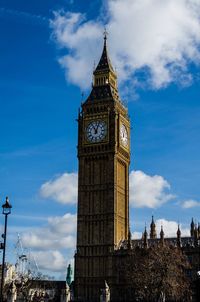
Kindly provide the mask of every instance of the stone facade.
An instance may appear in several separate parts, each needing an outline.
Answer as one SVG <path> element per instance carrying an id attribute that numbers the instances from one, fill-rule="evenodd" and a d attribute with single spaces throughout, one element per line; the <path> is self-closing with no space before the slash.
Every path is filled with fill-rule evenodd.
<path id="1" fill-rule="evenodd" d="M 125 240 L 128 238 L 129 224 L 129 211 L 128 188 L 130 153 L 130 124 L 127 110 L 123 105 L 119 98 L 117 86 L 117 78 L 107 54 L 106 37 L 105 40 L 102 56 L 98 65 L 94 73 L 94 81 L 91 93 L 85 102 L 82 104 L 78 119 L 79 129 L 78 152 L 79 165 L 78 194 L 78 216 L 77 239 L 77 251 L 75 257 L 75 295 L 79 301 L 99 301 L 100 291 L 105 283 L 105 279 L 109 283 L 112 279 L 112 262 L 111 253 L 121 240 Z"/>
<path id="2" fill-rule="evenodd" d="M 81 104 L 78 119 L 78 157 L 79 163 L 77 241 L 77 250 L 75 256 L 75 278 L 74 283 L 75 301 L 90 302 L 100 301 L 100 297 L 106 301 L 132 301 L 131 293 L 127 290 L 127 286 L 120 277 L 120 266 L 129 254 L 130 250 L 138 246 L 142 248 L 153 245 L 159 240 L 163 243 L 167 241 L 174 245 L 179 246 L 187 255 L 192 264 L 192 269 L 189 273 L 195 290 L 196 274 L 200 269 L 200 253 L 199 240 L 200 230 L 191 223 L 191 237 L 181 238 L 181 230 L 177 230 L 177 238 L 164 239 L 164 229 L 161 230 L 160 239 L 157 238 L 156 227 L 152 216 L 149 240 L 146 228 L 142 240 L 131 240 L 131 235 L 129 229 L 129 175 L 130 153 L 130 124 L 128 112 L 120 99 L 117 86 L 117 76 L 108 57 L 106 35 L 105 37 L 103 52 L 100 61 L 95 70 L 92 90 L 85 102 Z M 195 292 L 193 301 L 199 301 Z M 105 290 L 105 281 L 108 286 Z"/>

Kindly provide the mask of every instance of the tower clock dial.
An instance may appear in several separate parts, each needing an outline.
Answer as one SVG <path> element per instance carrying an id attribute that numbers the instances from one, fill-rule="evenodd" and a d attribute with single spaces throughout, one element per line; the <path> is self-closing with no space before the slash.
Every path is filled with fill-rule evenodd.
<path id="1" fill-rule="evenodd" d="M 86 128 L 86 137 L 88 141 L 92 143 L 96 143 L 101 141 L 106 137 L 107 131 L 107 125 L 105 121 L 101 120 L 96 120 L 98 121 L 93 121 L 88 124 Z"/>
<path id="2" fill-rule="evenodd" d="M 123 124 L 121 124 L 120 129 L 120 137 L 122 145 L 126 147 L 128 146 L 128 134 L 126 126 Z"/>

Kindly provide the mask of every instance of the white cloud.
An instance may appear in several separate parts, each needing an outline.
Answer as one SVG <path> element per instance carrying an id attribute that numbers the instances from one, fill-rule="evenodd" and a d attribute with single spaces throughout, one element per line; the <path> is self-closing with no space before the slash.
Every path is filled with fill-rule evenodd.
<path id="1" fill-rule="evenodd" d="M 25 247 L 39 250 L 43 250 L 50 249 L 55 250 L 59 248 L 70 249 L 74 249 L 75 247 L 76 222 L 77 216 L 68 213 L 63 216 L 52 217 L 48 219 L 48 223 L 45 227 L 37 228 L 28 231 L 22 234 L 22 242 Z"/>
<path id="2" fill-rule="evenodd" d="M 178 224 L 176 221 L 170 221 L 163 218 L 161 219 L 157 219 L 155 222 L 156 226 L 157 238 L 161 238 L 160 237 L 161 226 L 163 226 L 163 230 L 166 238 L 175 237 L 177 236 Z M 181 224 L 179 224 L 179 225 L 181 232 L 181 236 L 184 237 L 190 236 L 190 229 L 186 227 Z M 142 237 L 142 233 L 144 230 L 144 228 L 142 232 L 138 232 L 137 230 L 132 233 L 132 239 L 141 239 Z M 150 230 L 150 222 L 149 224 L 149 228 L 147 225 L 148 238 L 149 238 Z"/>
<path id="3" fill-rule="evenodd" d="M 60 65 L 65 69 L 66 75 L 67 80 L 72 83 L 82 87 L 83 88 L 88 88 L 92 80 L 92 69 L 94 64 L 94 60 L 98 58 L 100 54 L 99 50 L 101 49 L 100 45 L 103 29 L 102 25 L 91 21 L 85 22 L 85 16 L 79 13 L 66 13 L 62 10 L 63 11 L 55 12 L 55 18 L 51 22 L 51 26 L 53 29 L 53 35 L 57 42 L 59 46 L 68 49 L 69 53 L 66 55 L 61 57 L 59 60 Z"/>
<path id="4" fill-rule="evenodd" d="M 145 207 L 154 208 L 158 207 L 172 199 L 175 196 L 167 192 L 170 190 L 170 185 L 162 176 L 156 175 L 152 176 L 148 175 L 141 171 L 132 171 L 129 176 L 130 184 L 130 205 L 134 207 Z M 42 185 L 40 191 L 41 195 L 45 198 L 51 198 L 59 202 L 67 204 L 70 203 L 74 203 L 77 201 L 78 181 L 78 177 L 77 173 L 65 173 L 53 180 L 51 180 Z"/>
<path id="5" fill-rule="evenodd" d="M 132 233 L 132 239 L 141 239 L 142 238 L 142 234 L 143 233 L 139 232 L 136 231 Z"/>
<path id="6" fill-rule="evenodd" d="M 61 217 L 59 216 L 54 217 L 50 217 L 48 220 L 51 232 L 62 234 L 74 234 L 76 231 L 76 229 L 77 215 L 75 214 L 66 213 L 65 215 Z"/>
<path id="7" fill-rule="evenodd" d="M 195 207 L 199 207 L 200 206 L 200 202 L 193 200 L 187 200 L 183 202 L 182 205 L 183 208 L 187 209 Z"/>
<path id="8" fill-rule="evenodd" d="M 130 205 L 138 208 L 143 207 L 154 208 L 158 207 L 167 202 L 173 198 L 174 198 L 174 195 L 168 193 L 170 186 L 168 182 L 161 176 L 157 175 L 152 176 L 148 175 L 141 171 L 132 171 L 129 178 L 130 180 Z"/>
<path id="9" fill-rule="evenodd" d="M 42 197 L 46 198 L 50 198 L 64 204 L 73 204 L 77 202 L 77 192 L 78 178 L 77 173 L 64 173 L 64 174 L 58 177 L 43 184 L 40 189 L 40 193 Z"/>
<path id="10" fill-rule="evenodd" d="M 161 226 L 163 226 L 163 230 L 165 235 L 165 237 L 176 237 L 177 235 L 178 223 L 174 221 L 169 221 L 165 219 L 159 219 L 155 221 L 157 233 L 158 238 L 160 235 Z M 180 224 L 181 235 L 182 237 L 189 236 L 190 236 L 190 231 L 189 229 L 184 227 Z"/>
<path id="11" fill-rule="evenodd" d="M 92 72 L 93 62 L 99 58 L 101 49 L 103 28 L 105 23 L 105 14 L 107 18 L 107 29 L 109 33 L 109 41 L 111 56 L 119 74 L 120 80 L 132 80 L 134 75 L 134 84 L 137 71 L 145 70 L 148 75 L 145 80 L 150 84 L 150 86 L 157 89 L 165 86 L 173 82 L 178 82 L 184 85 L 188 85 L 192 80 L 192 76 L 188 70 L 188 63 L 193 63 L 200 64 L 200 53 L 199 49 L 200 43 L 200 0 L 170 0 L 166 1 L 158 0 L 106 0 L 107 10 L 102 19 L 102 13 L 95 21 L 87 20 L 84 14 L 60 11 L 55 13 L 55 17 L 51 22 L 51 26 L 53 30 L 53 35 L 59 46 L 66 49 L 66 55 L 61 57 L 59 61 L 61 65 L 66 71 L 66 77 L 68 81 L 84 88 L 89 87 L 92 77 Z"/>
<path id="12" fill-rule="evenodd" d="M 57 251 L 42 251 L 34 252 L 33 254 L 39 269 L 46 270 L 50 270 L 54 272 L 59 272 L 66 271 L 67 263 L 66 257 L 63 256 L 60 251 L 56 250 Z"/>
<path id="13" fill-rule="evenodd" d="M 77 218 L 76 214 L 67 213 L 63 216 L 49 217 L 48 219 L 48 223 L 46 226 L 24 230 L 21 236 L 22 243 L 23 247 L 27 249 L 31 249 L 31 252 L 34 256 L 37 263 L 39 267 L 39 270 L 44 269 L 50 271 L 66 271 L 66 262 L 73 257 L 75 249 L 76 237 L 76 224 Z"/>

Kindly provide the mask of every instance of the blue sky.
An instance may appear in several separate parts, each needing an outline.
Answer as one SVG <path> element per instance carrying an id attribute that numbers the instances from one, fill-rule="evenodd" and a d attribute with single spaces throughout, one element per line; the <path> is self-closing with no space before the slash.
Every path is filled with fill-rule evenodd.
<path id="1" fill-rule="evenodd" d="M 118 72 L 120 93 L 123 99 L 128 105 L 132 126 L 131 135 L 130 198 L 131 210 L 130 214 L 131 228 L 135 236 L 143 230 L 145 222 L 149 224 L 153 212 L 158 225 L 162 222 L 166 234 L 171 235 L 178 221 L 182 224 L 183 234 L 188 234 L 189 225 L 192 217 L 198 221 L 200 200 L 200 157 L 199 153 L 200 145 L 199 135 L 200 129 L 200 74 L 199 70 L 200 56 L 200 38 L 198 34 L 200 1 L 169 1 L 167 7 L 159 0 L 155 0 L 149 5 L 143 0 L 130 5 L 130 0 L 86 1 L 77 0 L 71 1 L 22 1 L 0 0 L 0 141 L 0 196 L 2 203 L 8 195 L 13 206 L 12 214 L 9 218 L 9 235 L 7 259 L 13 261 L 14 242 L 20 232 L 24 246 L 31 249 L 41 269 L 59 278 L 64 276 L 67 263 L 72 261 L 75 238 L 76 193 L 73 187 L 76 178 L 77 168 L 76 148 L 77 142 L 77 115 L 84 91 L 85 98 L 89 92 L 94 62 L 98 61 L 103 44 L 102 33 L 105 24 L 109 33 L 109 50 L 112 61 Z M 157 22 L 166 18 L 165 11 L 168 17 L 158 30 Z"/>

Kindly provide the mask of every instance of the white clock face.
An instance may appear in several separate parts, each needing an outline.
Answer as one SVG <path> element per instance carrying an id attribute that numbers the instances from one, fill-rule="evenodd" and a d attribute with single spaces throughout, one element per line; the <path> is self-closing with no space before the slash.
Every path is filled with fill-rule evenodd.
<path id="1" fill-rule="evenodd" d="M 125 125 L 123 124 L 121 124 L 120 129 L 120 137 L 121 141 L 124 146 L 128 146 L 128 133 Z"/>
<path id="2" fill-rule="evenodd" d="M 88 141 L 94 143 L 100 142 L 101 141 L 106 137 L 107 131 L 107 126 L 105 121 L 99 120 L 95 120 L 97 121 L 93 121 L 87 125 L 86 130 L 86 136 Z"/>

